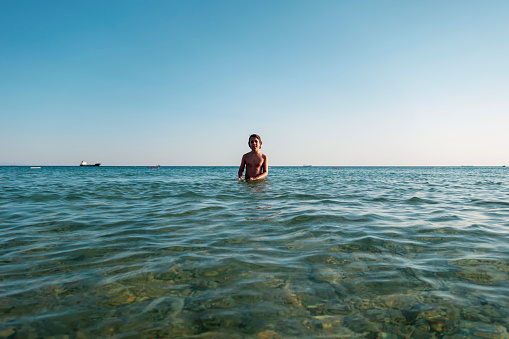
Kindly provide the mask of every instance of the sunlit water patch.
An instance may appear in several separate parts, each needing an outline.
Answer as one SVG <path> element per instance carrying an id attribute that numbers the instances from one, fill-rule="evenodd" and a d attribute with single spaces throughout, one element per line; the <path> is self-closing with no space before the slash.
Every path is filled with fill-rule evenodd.
<path id="1" fill-rule="evenodd" d="M 509 185 L 507 168 L 373 168 L 271 167 L 268 179 L 258 182 L 235 181 L 236 167 L 162 167 L 158 169 L 127 167 L 45 167 L 35 170 L 28 167 L 0 167 L 0 227 L 0 338 L 37 338 L 66 336 L 70 338 L 122 337 L 183 338 L 189 337 L 246 338 L 330 337 L 359 338 L 441 337 L 448 338 L 509 338 Z"/>

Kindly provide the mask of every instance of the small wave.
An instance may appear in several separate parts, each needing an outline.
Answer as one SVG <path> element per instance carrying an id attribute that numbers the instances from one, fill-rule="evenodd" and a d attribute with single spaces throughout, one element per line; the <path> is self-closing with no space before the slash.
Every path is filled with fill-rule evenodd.
<path id="1" fill-rule="evenodd" d="M 367 201 L 378 202 L 391 203 L 395 201 L 396 200 L 390 199 L 388 199 L 384 197 L 374 197 L 376 198 L 372 198 Z"/>
<path id="2" fill-rule="evenodd" d="M 270 218 L 278 215 L 282 213 L 282 211 L 281 211 L 274 213 L 267 216 L 258 217 L 254 218 L 246 217 L 246 220 L 258 220 Z"/>
<path id="3" fill-rule="evenodd" d="M 474 184 L 478 186 L 495 185 L 501 185 L 504 183 L 500 182 L 486 181 L 479 181 Z"/>
<path id="4" fill-rule="evenodd" d="M 419 227 L 416 232 L 418 234 L 435 234 L 458 235 L 462 235 L 474 238 L 479 237 L 485 235 L 489 235 L 483 231 L 478 227 L 469 227 L 465 228 L 449 227 L 423 226 L 425 227 Z"/>
<path id="5" fill-rule="evenodd" d="M 293 197 L 291 198 L 298 200 L 317 200 L 317 196 L 316 195 L 306 194 L 296 194 L 291 196 Z"/>
<path id="6" fill-rule="evenodd" d="M 82 230 L 83 229 L 89 227 L 90 225 L 89 223 L 72 221 L 58 221 L 58 222 L 34 224 L 33 226 L 42 228 L 39 231 L 40 234 L 53 233 L 62 233 Z"/>
<path id="7" fill-rule="evenodd" d="M 434 222 L 439 222 L 456 221 L 461 220 L 463 219 L 455 215 L 446 215 L 444 216 L 434 217 L 427 220 Z"/>
<path id="8" fill-rule="evenodd" d="M 177 218 L 188 217 L 200 214 L 205 214 L 210 216 L 212 212 L 226 209 L 224 207 L 216 206 L 209 206 L 205 207 L 192 209 L 178 213 L 165 213 L 163 216 L 166 218 Z"/>
<path id="9" fill-rule="evenodd" d="M 313 203 L 316 205 L 329 204 L 331 205 L 338 204 L 342 203 L 340 201 L 327 198 L 323 198 L 325 199 L 320 199 Z"/>
<path id="10" fill-rule="evenodd" d="M 198 193 L 194 191 L 188 191 L 175 195 L 172 197 L 185 198 L 203 198 L 207 197 L 207 195 Z"/>
<path id="11" fill-rule="evenodd" d="M 431 200 L 417 197 L 413 197 L 404 201 L 405 203 L 411 205 L 430 204 L 438 204 L 438 202 Z"/>
<path id="12" fill-rule="evenodd" d="M 47 202 L 52 200 L 56 200 L 62 198 L 62 196 L 58 194 L 54 193 L 36 193 L 31 195 L 23 197 L 22 196 L 23 199 L 32 200 L 36 202 Z"/>
<path id="13" fill-rule="evenodd" d="M 350 217 L 338 215 L 318 215 L 300 214 L 289 219 L 285 221 L 285 225 L 292 226 L 306 224 L 343 224 L 360 223 L 372 221 L 375 219 L 372 215 L 368 215 L 355 217 Z"/>
<path id="14" fill-rule="evenodd" d="M 495 201 L 479 200 L 475 199 L 471 201 L 474 205 L 488 207 L 509 207 L 509 202 L 503 201 Z"/>

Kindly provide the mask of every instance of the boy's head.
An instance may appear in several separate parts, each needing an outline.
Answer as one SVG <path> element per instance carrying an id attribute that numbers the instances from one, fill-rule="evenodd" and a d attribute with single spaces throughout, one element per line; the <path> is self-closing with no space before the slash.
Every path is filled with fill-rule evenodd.
<path id="1" fill-rule="evenodd" d="M 253 148 L 252 144 L 254 144 L 254 140 L 257 140 L 259 145 L 259 149 L 260 147 L 261 149 L 262 141 L 260 136 L 256 134 L 251 134 L 248 141 L 248 146 L 251 148 Z"/>

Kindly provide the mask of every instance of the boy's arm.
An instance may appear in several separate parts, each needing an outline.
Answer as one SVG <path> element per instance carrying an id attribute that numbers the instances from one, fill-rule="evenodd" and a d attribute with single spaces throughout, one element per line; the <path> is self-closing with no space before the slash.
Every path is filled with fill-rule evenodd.
<path id="1" fill-rule="evenodd" d="M 242 178 L 243 173 L 245 165 L 246 165 L 245 156 L 243 156 L 241 162 L 241 164 L 238 171 L 238 179 L 241 180 Z"/>

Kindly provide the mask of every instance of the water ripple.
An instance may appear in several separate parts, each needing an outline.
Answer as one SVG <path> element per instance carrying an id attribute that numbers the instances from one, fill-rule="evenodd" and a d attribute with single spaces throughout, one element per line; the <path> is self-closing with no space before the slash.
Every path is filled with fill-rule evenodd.
<path id="1" fill-rule="evenodd" d="M 273 168 L 268 179 L 258 182 L 235 181 L 236 168 L 167 167 L 156 170 L 145 168 L 54 168 L 32 171 L 28 168 L 0 168 L 0 215 L 3 235 L 0 241 L 0 290 L 2 331 L 14 337 L 95 337 L 124 336 L 195 337 L 206 335 L 221 337 L 410 337 L 415 336 L 504 337 L 509 326 L 509 202 L 507 171 L 501 168 Z"/>

